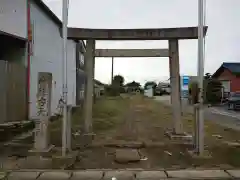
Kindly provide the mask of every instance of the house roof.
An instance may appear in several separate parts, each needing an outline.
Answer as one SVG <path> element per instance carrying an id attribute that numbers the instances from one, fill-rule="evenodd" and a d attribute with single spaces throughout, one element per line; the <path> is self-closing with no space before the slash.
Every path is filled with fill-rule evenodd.
<path id="1" fill-rule="evenodd" d="M 95 84 L 100 85 L 98 86 L 103 86 L 106 85 L 98 80 L 94 79 Z"/>
<path id="2" fill-rule="evenodd" d="M 212 76 L 214 77 L 218 76 L 220 72 L 222 72 L 223 69 L 228 69 L 231 73 L 236 74 L 240 74 L 240 63 L 235 63 L 231 62 L 227 63 L 229 62 L 224 62 Z"/>

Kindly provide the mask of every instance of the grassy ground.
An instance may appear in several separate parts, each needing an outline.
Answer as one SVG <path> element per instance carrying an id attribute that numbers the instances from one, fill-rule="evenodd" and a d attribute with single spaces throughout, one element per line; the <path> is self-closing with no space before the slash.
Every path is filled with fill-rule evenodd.
<path id="1" fill-rule="evenodd" d="M 93 130 L 96 135 L 93 144 L 103 144 L 115 142 L 130 142 L 159 143 L 163 145 L 156 147 L 141 148 L 140 153 L 141 154 L 149 159 L 138 163 L 128 164 L 118 164 L 114 162 L 114 153 L 116 148 L 98 147 L 86 148 L 80 150 L 80 161 L 75 166 L 75 168 L 147 168 L 167 168 L 206 167 L 240 167 L 240 148 L 225 145 L 223 142 L 228 141 L 238 142 L 240 135 L 240 133 L 230 129 L 227 129 L 207 120 L 205 122 L 205 139 L 206 149 L 208 150 L 212 157 L 208 159 L 196 159 L 191 157 L 187 152 L 191 146 L 187 145 L 172 144 L 170 140 L 164 135 L 164 131 L 172 126 L 172 115 L 170 107 L 167 106 L 151 99 L 140 96 L 124 96 L 126 97 L 107 98 L 103 98 L 97 101 L 93 108 Z M 51 124 L 51 142 L 56 145 L 61 145 L 61 126 L 59 121 Z M 74 132 L 82 129 L 83 125 L 82 110 L 78 110 L 72 117 L 73 129 Z M 190 112 L 183 115 L 184 130 L 192 134 L 193 130 L 193 116 Z M 73 144 L 79 143 L 79 139 L 73 139 Z M 214 135 L 221 135 L 223 138 L 218 138 Z"/>

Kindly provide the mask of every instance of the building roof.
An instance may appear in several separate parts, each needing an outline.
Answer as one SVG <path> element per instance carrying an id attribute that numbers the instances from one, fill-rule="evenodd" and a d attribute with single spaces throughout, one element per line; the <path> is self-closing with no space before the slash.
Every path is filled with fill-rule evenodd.
<path id="1" fill-rule="evenodd" d="M 56 23 L 59 27 L 62 27 L 62 21 L 54 14 L 56 13 L 53 13 L 47 5 L 41 0 L 32 0 L 49 16 L 49 17 L 52 21 Z"/>
<path id="2" fill-rule="evenodd" d="M 240 74 L 240 63 L 228 62 L 224 62 L 212 76 L 215 77 L 216 77 L 221 73 L 223 69 L 228 69 L 231 73 L 236 74 Z"/>
<path id="3" fill-rule="evenodd" d="M 33 0 L 48 16 L 52 21 L 58 25 L 61 30 L 62 26 L 62 21 L 57 17 L 55 13 L 51 11 L 49 7 L 41 0 Z M 83 44 L 84 49 L 86 49 L 86 47 L 84 41 L 81 41 L 82 46 Z M 61 32 L 60 35 L 62 34 Z"/>

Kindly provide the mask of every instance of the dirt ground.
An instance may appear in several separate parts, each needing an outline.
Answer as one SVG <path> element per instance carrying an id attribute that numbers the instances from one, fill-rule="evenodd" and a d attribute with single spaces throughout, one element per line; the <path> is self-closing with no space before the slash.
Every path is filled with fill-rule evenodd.
<path id="1" fill-rule="evenodd" d="M 83 142 L 81 137 L 83 126 L 83 119 L 82 110 L 78 109 L 72 116 L 72 142 L 73 150 L 79 151 L 78 159 L 74 164 L 73 169 L 113 169 L 132 168 L 159 169 L 163 168 L 168 169 L 191 168 L 201 167 L 208 168 L 229 168 L 240 167 L 240 147 L 239 145 L 240 133 L 236 131 L 222 127 L 210 121 L 205 120 L 205 148 L 210 156 L 206 158 L 194 158 L 189 155 L 188 151 L 193 149 L 192 143 L 183 143 L 183 141 L 174 141 L 165 136 L 165 130 L 171 129 L 172 123 L 172 115 L 171 108 L 155 100 L 138 95 L 129 96 L 125 95 L 120 97 L 103 97 L 97 101 L 93 108 L 93 131 L 95 134 L 94 138 L 90 146 L 82 147 Z M 140 161 L 132 163 L 121 164 L 114 162 L 116 149 L 121 148 L 123 144 L 127 144 L 133 148 L 137 149 L 141 157 Z M 50 143 L 61 148 L 61 129 L 62 125 L 61 121 L 55 121 L 50 124 Z M 193 129 L 193 115 L 190 113 L 184 113 L 183 118 L 184 130 L 192 135 Z M 20 154 L 26 155 L 28 148 L 32 147 L 33 139 L 31 136 L 21 144 L 23 150 Z M 8 154 L 12 151 L 11 155 L 19 153 L 20 148 L 10 147 L 4 151 Z M 234 142 L 231 146 L 223 143 L 227 141 Z"/>
<path id="2" fill-rule="evenodd" d="M 122 98 L 107 98 L 100 100 L 95 104 L 94 109 L 93 127 L 96 135 L 93 141 L 94 147 L 90 147 L 80 150 L 80 161 L 75 164 L 75 168 L 79 169 L 92 168 L 143 168 L 147 169 L 162 168 L 176 168 L 199 167 L 240 167 L 240 147 L 232 146 L 225 146 L 224 141 L 238 142 L 240 133 L 229 129 L 224 128 L 209 121 L 205 120 L 205 137 L 206 149 L 211 158 L 194 158 L 189 155 L 188 151 L 193 149 L 192 145 L 174 142 L 165 136 L 165 129 L 171 129 L 172 121 L 172 116 L 171 109 L 163 104 L 152 99 L 142 97 L 142 96 L 129 96 Z M 141 161 L 136 163 L 120 164 L 114 162 L 115 151 L 117 147 L 110 147 L 105 144 L 119 144 L 126 143 L 130 144 L 139 143 L 147 144 L 147 146 L 138 148 L 140 155 L 144 157 Z M 192 134 L 193 130 L 193 116 L 190 112 L 183 115 L 184 128 L 186 132 Z"/>

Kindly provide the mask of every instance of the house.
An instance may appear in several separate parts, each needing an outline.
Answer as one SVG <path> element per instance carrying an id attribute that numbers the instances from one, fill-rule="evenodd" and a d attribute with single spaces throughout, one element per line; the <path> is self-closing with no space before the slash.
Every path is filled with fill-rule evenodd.
<path id="1" fill-rule="evenodd" d="M 240 91 L 240 63 L 226 62 L 224 62 L 217 70 L 212 76 L 212 78 L 214 78 L 220 80 L 224 88 L 224 92 L 228 92 L 227 93 L 231 92 L 235 92 Z"/>
<path id="2" fill-rule="evenodd" d="M 94 79 L 94 90 L 96 97 L 98 97 L 102 95 L 103 93 L 104 95 L 105 86 L 107 86 L 98 80 Z"/>
<path id="3" fill-rule="evenodd" d="M 27 65 L 26 67 L 27 49 L 27 4 L 25 0 L 19 0 L 14 2 L 7 0 L 1 0 L 0 3 L 0 83 L 1 81 L 0 90 L 0 123 L 4 123 L 12 121 L 22 120 L 26 119 L 28 115 L 27 106 L 28 102 L 27 89 Z"/>
<path id="4" fill-rule="evenodd" d="M 0 69 L 4 69 L 6 62 L 11 67 L 7 75 L 1 77 L 1 82 L 8 82 L 7 86 L 8 88 L 0 89 L 1 92 L 5 91 L 6 96 L 2 92 L 1 96 L 6 97 L 4 101 L 0 103 L 1 108 L 5 104 L 6 109 L 0 111 L 1 115 L 5 110 L 5 116 L 16 114 L 13 118 L 6 118 L 6 121 L 11 121 L 22 120 L 28 118 L 33 119 L 37 118 L 37 105 L 38 77 L 40 72 L 45 72 L 51 74 L 51 103 L 50 114 L 55 116 L 59 111 L 58 106 L 62 96 L 62 42 L 61 31 L 62 23 L 54 13 L 40 0 L 18 0 L 13 2 L 8 0 L 0 0 L 0 6 L 3 11 L 0 17 L 0 47 L 5 49 L 0 52 Z M 83 96 L 80 96 L 82 89 L 84 89 L 85 76 L 86 76 L 83 70 L 84 58 L 83 54 L 85 50 L 85 46 L 83 41 L 75 41 L 68 38 L 67 45 L 67 52 L 68 94 L 68 104 L 74 106 L 82 102 Z M 9 94 L 9 89 L 10 87 L 13 92 Z M 9 78 L 4 79 L 5 76 Z M 13 108 L 8 108 L 13 106 Z"/>

